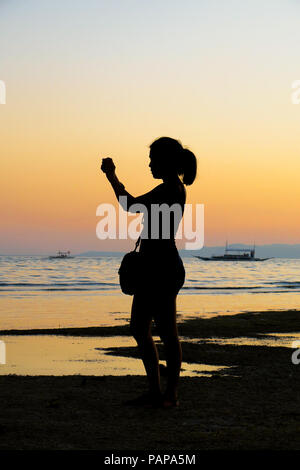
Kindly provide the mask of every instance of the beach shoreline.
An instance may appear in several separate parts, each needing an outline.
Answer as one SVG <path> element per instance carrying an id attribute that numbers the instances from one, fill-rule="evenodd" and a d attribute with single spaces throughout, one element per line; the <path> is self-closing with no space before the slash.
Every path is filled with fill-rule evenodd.
<path id="1" fill-rule="evenodd" d="M 180 383 L 180 407 L 170 410 L 124 407 L 123 401 L 144 392 L 147 380 L 140 376 L 83 376 L 79 375 L 63 376 L 20 376 L 16 375 L 0 376 L 0 399 L 3 407 L 0 422 L 0 449 L 74 449 L 125 450 L 240 450 L 277 449 L 283 450 L 300 449 L 300 439 L 298 431 L 300 398 L 298 393 L 300 384 L 299 367 L 291 362 L 292 349 L 285 347 L 269 347 L 257 345 L 216 344 L 204 340 L 213 337 L 260 337 L 264 334 L 298 332 L 300 324 L 300 311 L 294 310 L 283 312 L 259 312 L 207 319 L 187 320 L 179 325 L 181 336 L 202 339 L 198 342 L 182 341 L 184 360 L 215 365 L 226 365 L 228 369 L 221 370 L 207 377 L 182 377 Z M 134 357 L 137 348 L 115 348 L 110 354 Z M 128 326 L 119 326 L 102 329 L 103 334 L 115 333 L 118 328 L 120 336 L 128 332 Z M 101 327 L 96 329 L 79 329 L 78 334 L 100 334 Z M 66 329 L 61 334 L 74 334 L 74 329 Z M 34 331 L 30 334 L 41 334 L 40 330 Z M 163 350 L 159 344 L 159 350 L 163 358 Z M 16 330 L 10 330 L 11 334 L 16 334 Z M 58 334 L 55 328 L 51 334 Z M 23 329 L 23 334 L 31 333 Z"/>
<path id="2" fill-rule="evenodd" d="M 221 315 L 213 315 L 209 318 L 187 318 L 181 317 L 181 321 L 178 324 L 179 336 L 202 337 L 213 336 L 232 337 L 241 334 L 244 336 L 257 336 L 258 334 L 284 332 L 293 332 L 300 328 L 300 310 L 296 309 L 289 309 L 287 310 L 268 310 L 261 312 L 252 311 L 236 314 L 223 316 Z M 108 326 L 101 326 L 54 328 L 10 329 L 4 329 L 0 330 L 0 337 L 6 335 L 46 335 L 69 336 L 83 336 L 87 337 L 102 336 L 130 336 L 129 323 L 124 325 Z"/>

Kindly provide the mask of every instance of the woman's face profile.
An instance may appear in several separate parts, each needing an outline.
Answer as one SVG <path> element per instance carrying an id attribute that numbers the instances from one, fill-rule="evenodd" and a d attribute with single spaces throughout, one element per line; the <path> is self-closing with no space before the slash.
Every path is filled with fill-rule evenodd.
<path id="1" fill-rule="evenodd" d="M 150 161 L 149 166 L 152 174 L 155 179 L 162 179 L 163 175 L 162 174 L 162 170 L 159 157 L 152 151 L 154 150 L 150 150 L 150 154 L 149 155 Z"/>

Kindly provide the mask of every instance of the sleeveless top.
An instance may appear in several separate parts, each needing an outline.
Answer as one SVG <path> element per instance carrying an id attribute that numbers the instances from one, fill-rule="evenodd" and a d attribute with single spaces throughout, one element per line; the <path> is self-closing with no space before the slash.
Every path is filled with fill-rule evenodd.
<path id="1" fill-rule="evenodd" d="M 176 247 L 175 238 L 178 227 L 183 215 L 186 196 L 185 188 L 182 182 L 179 180 L 165 182 L 157 186 L 152 190 L 144 195 L 134 198 L 134 204 L 144 204 L 139 210 L 129 210 L 129 212 L 139 212 L 143 213 L 143 229 L 141 233 L 141 243 L 140 248 L 141 258 L 141 263 L 136 294 L 148 295 L 152 298 L 156 298 L 161 295 L 177 295 L 184 283 L 185 277 L 185 271 L 183 263 Z M 160 214 L 158 209 L 164 209 Z"/>
<path id="2" fill-rule="evenodd" d="M 178 253 L 175 242 L 175 238 L 178 227 L 183 215 L 186 196 L 185 188 L 182 182 L 179 180 L 164 182 L 162 183 L 149 192 L 134 199 L 134 204 L 144 204 L 146 211 L 141 206 L 141 210 L 135 211 L 143 213 L 143 229 L 140 235 L 141 239 L 140 252 L 146 255 L 158 254 L 163 252 L 165 255 Z"/>

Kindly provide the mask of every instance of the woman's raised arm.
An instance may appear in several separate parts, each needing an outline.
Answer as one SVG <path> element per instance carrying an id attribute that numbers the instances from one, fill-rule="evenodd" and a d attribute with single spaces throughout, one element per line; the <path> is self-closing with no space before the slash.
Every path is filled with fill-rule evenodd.
<path id="1" fill-rule="evenodd" d="M 115 165 L 112 159 L 110 158 L 103 158 L 102 161 L 101 169 L 105 174 L 112 187 L 119 202 L 121 203 L 120 199 L 120 196 L 126 196 L 127 198 L 127 206 L 134 204 L 134 200 L 135 198 L 125 190 L 125 186 L 121 183 L 117 177 L 115 170 Z"/>
<path id="2" fill-rule="evenodd" d="M 119 202 L 125 211 L 136 213 L 137 212 L 142 212 L 139 210 L 130 210 L 130 207 L 136 204 L 144 204 L 147 208 L 151 204 L 157 204 L 161 202 L 161 189 L 162 185 L 159 185 L 152 190 L 145 194 L 137 197 L 133 196 L 125 190 L 125 186 L 120 182 L 116 174 L 115 169 L 115 164 L 111 158 L 104 158 L 102 161 L 101 169 L 105 174 L 112 187 Z M 124 201 L 119 196 L 126 196 L 127 199 Z M 125 206 L 123 203 L 126 201 Z"/>

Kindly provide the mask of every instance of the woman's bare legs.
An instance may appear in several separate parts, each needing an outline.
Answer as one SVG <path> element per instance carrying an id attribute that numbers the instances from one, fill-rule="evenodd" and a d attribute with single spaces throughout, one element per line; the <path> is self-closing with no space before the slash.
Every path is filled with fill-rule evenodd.
<path id="1" fill-rule="evenodd" d="M 182 352 L 177 330 L 176 317 L 176 296 L 169 295 L 159 299 L 161 303 L 157 306 L 155 314 L 155 320 L 161 339 L 164 344 L 167 364 L 167 388 L 164 397 L 166 402 L 171 405 L 176 403 L 178 397 L 177 394 L 182 358 Z"/>
<path id="2" fill-rule="evenodd" d="M 161 396 L 160 381 L 159 360 L 157 350 L 151 334 L 151 330 L 152 316 L 154 316 L 156 325 L 165 348 L 167 367 L 167 387 L 164 396 L 166 404 L 176 404 L 177 398 L 177 391 L 180 373 L 182 358 L 182 353 L 178 333 L 176 321 L 176 295 L 164 295 L 159 296 L 159 303 L 155 304 L 148 298 L 143 295 L 135 295 L 133 299 L 130 328 L 133 335 L 137 342 L 138 346 L 148 378 L 150 394 L 156 399 Z"/>
<path id="3" fill-rule="evenodd" d="M 154 400 L 158 400 L 161 396 L 160 382 L 159 361 L 157 349 L 153 340 L 151 331 L 152 315 L 151 301 L 145 296 L 141 294 L 140 295 L 136 294 L 133 298 L 130 327 L 132 334 L 137 342 L 138 346 L 148 378 L 150 395 L 152 396 Z"/>

